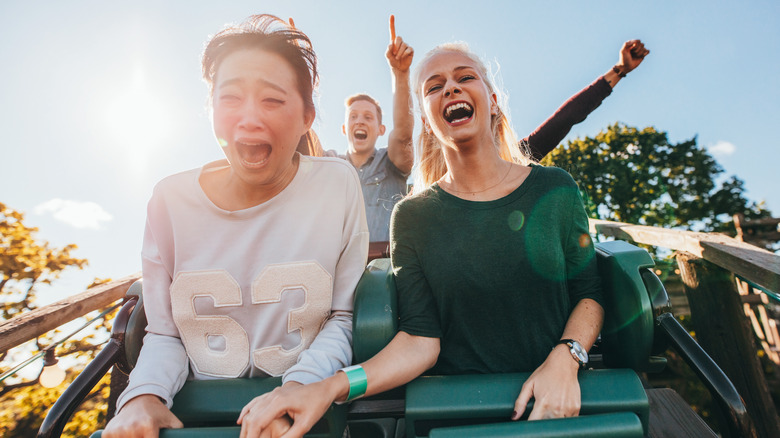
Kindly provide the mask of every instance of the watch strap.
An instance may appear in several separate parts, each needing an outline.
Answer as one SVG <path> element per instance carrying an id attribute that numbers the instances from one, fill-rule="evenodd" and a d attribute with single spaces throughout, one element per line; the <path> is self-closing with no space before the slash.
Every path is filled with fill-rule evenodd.
<path id="1" fill-rule="evenodd" d="M 579 346 L 580 348 L 584 350 L 584 347 L 577 341 L 573 339 L 570 339 L 562 339 L 556 342 L 554 347 L 561 344 L 565 344 L 569 347 L 572 357 L 579 365 L 582 368 L 586 366 L 586 362 L 581 359 L 575 352 L 575 344 Z"/>

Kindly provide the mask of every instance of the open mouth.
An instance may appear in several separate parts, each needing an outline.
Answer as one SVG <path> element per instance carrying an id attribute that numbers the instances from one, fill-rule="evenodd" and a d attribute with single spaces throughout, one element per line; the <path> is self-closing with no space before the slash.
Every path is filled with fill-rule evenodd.
<path id="1" fill-rule="evenodd" d="M 264 166 L 267 162 L 273 149 L 269 143 L 250 143 L 240 142 L 236 141 L 235 147 L 240 160 L 245 167 L 255 168 Z"/>
<path id="2" fill-rule="evenodd" d="M 354 135 L 355 139 L 360 140 L 365 140 L 367 137 L 367 131 L 366 131 L 362 129 L 358 129 L 354 131 Z"/>
<path id="3" fill-rule="evenodd" d="M 448 105 L 445 109 L 443 115 L 444 119 L 450 124 L 458 124 L 467 121 L 473 116 L 474 112 L 473 107 L 469 104 L 465 102 L 459 102 Z"/>

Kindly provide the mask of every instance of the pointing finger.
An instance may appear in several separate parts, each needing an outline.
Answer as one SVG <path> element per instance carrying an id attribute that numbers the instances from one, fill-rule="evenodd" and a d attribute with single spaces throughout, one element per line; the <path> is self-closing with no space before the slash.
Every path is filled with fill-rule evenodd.
<path id="1" fill-rule="evenodd" d="M 394 15 L 390 15 L 389 22 L 390 34 L 390 38 L 391 44 L 394 43 L 396 37 L 395 24 L 395 19 Z"/>

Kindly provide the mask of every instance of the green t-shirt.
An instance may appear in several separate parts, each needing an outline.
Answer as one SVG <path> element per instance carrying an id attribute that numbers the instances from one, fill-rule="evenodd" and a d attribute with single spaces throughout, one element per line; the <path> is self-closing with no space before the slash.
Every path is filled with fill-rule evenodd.
<path id="1" fill-rule="evenodd" d="M 601 286 L 596 268 L 594 247 L 588 231 L 588 221 L 577 186 L 569 174 L 559 168 L 533 166 L 528 177 L 515 191 L 500 199 L 485 202 L 467 201 L 447 193 L 436 185 L 421 193 L 403 200 L 396 206 L 391 223 L 391 255 L 399 302 L 400 329 L 412 335 L 441 338 L 441 352 L 432 374 L 490 373 L 533 371 L 543 362 L 562 333 L 571 311 L 579 300 L 590 297 L 601 304 Z"/>

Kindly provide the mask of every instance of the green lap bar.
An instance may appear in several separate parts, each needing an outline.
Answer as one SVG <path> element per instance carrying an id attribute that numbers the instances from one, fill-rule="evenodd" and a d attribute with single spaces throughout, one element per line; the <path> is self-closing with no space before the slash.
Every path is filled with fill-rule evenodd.
<path id="1" fill-rule="evenodd" d="M 429 438 L 511 438 L 524 436 L 538 438 L 642 438 L 644 435 L 641 422 L 635 414 L 630 412 L 622 412 L 620 413 L 591 415 L 558 419 L 530 421 L 522 421 L 494 424 L 435 429 L 430 431 Z"/>
<path id="2" fill-rule="evenodd" d="M 254 398 L 268 392 L 281 385 L 281 378 L 277 378 L 229 379 L 188 381 L 174 398 L 172 411 L 185 425 L 185 429 L 162 429 L 159 438 L 239 437 L 240 427 L 235 424 L 243 407 Z M 348 405 L 332 405 L 324 416 L 305 437 L 314 438 L 341 438 L 346 424 L 346 414 Z M 95 438 L 100 437 L 100 431 L 91 436 Z"/>
<path id="3" fill-rule="evenodd" d="M 407 437 L 426 437 L 431 429 L 490 423 L 508 423 L 514 408 L 514 404 L 523 384 L 531 373 L 495 374 L 446 376 L 427 376 L 419 378 L 406 386 L 406 413 Z M 612 413 L 630 413 L 639 419 L 643 433 L 647 433 L 649 416 L 649 401 L 637 373 L 628 369 L 581 370 L 579 377 L 581 392 L 581 415 L 590 415 Z M 533 399 L 527 410 L 532 409 Z"/>

